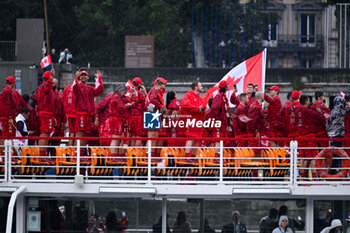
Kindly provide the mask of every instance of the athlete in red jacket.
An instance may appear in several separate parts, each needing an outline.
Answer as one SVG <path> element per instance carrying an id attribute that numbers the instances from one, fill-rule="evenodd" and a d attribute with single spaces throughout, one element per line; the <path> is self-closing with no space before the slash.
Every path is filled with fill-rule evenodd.
<path id="1" fill-rule="evenodd" d="M 37 102 L 37 110 L 39 115 L 40 127 L 40 137 L 49 137 L 52 132 L 54 132 L 54 128 L 56 124 L 54 115 L 54 111 L 55 103 L 54 105 L 55 97 L 52 87 L 53 77 L 50 71 L 46 71 L 43 75 L 44 82 L 37 88 L 35 97 Z M 40 154 L 42 161 L 48 161 L 47 156 L 45 159 L 46 153 L 46 147 L 40 147 Z M 44 146 L 48 145 L 48 139 L 39 139 L 39 146 Z"/>
<path id="2" fill-rule="evenodd" d="M 247 129 L 248 137 L 257 138 L 262 138 L 266 137 L 266 124 L 265 115 L 262 109 L 262 102 L 264 98 L 264 94 L 260 91 L 257 91 L 255 95 L 255 100 L 256 100 L 249 108 L 247 116 L 251 119 L 247 124 Z M 262 144 L 257 142 L 259 141 L 252 141 L 248 144 L 252 147 L 257 147 L 261 145 Z M 253 149 L 255 153 L 259 153 L 261 149 L 254 148 L 256 149 Z"/>
<path id="3" fill-rule="evenodd" d="M 212 128 L 211 131 L 210 137 L 218 138 L 227 137 L 227 128 L 230 124 L 231 114 L 229 110 L 229 102 L 226 96 L 226 92 L 228 89 L 227 82 L 224 80 L 219 82 L 219 91 L 213 100 L 210 113 L 208 114 L 208 118 L 222 122 L 221 123 L 221 127 L 219 128 Z M 218 158 L 219 156 L 219 141 L 216 140 L 216 146 L 215 157 Z M 219 163 L 219 162 L 216 158 L 214 162 Z"/>
<path id="4" fill-rule="evenodd" d="M 181 110 L 180 115 L 182 115 L 186 126 L 184 132 L 185 136 L 189 138 L 194 137 L 202 137 L 203 128 L 197 128 L 196 125 L 187 127 L 186 123 L 193 120 L 198 121 L 203 121 L 204 116 L 204 112 L 206 108 L 201 97 L 199 96 L 203 89 L 201 82 L 196 81 L 191 84 L 192 90 L 186 93 L 183 98 L 181 105 Z M 198 140 L 194 141 L 195 140 L 188 139 L 186 143 L 186 147 L 185 149 L 186 153 L 186 157 L 188 157 L 190 162 L 196 162 L 190 159 L 195 153 L 197 149 L 192 147 L 198 147 Z"/>
<path id="5" fill-rule="evenodd" d="M 178 99 L 177 100 L 177 95 L 175 91 L 171 91 L 167 93 L 167 102 L 166 100 L 167 105 L 166 107 L 168 111 L 168 116 L 166 119 L 168 123 L 170 121 L 175 122 L 179 122 L 179 113 L 181 109 L 181 104 L 182 100 Z M 177 124 L 176 127 L 168 127 L 166 130 L 166 136 L 172 138 L 176 138 L 183 137 L 182 131 L 183 133 L 183 131 Z M 168 146 L 170 147 L 185 146 L 185 140 L 168 140 Z"/>
<path id="6" fill-rule="evenodd" d="M 111 92 L 101 99 L 98 104 L 95 105 L 95 120 L 94 124 L 97 128 L 98 126 L 99 136 L 102 137 L 111 137 L 112 135 L 110 131 L 111 131 L 111 129 L 109 121 L 109 109 L 111 100 L 115 92 Z M 110 145 L 111 141 L 106 139 L 101 139 L 100 141 L 101 145 L 106 146 Z"/>
<path id="7" fill-rule="evenodd" d="M 300 104 L 302 105 L 301 116 L 301 120 L 302 124 L 298 127 L 299 139 L 299 147 L 317 147 L 317 142 L 315 141 L 308 140 L 308 138 L 315 138 L 316 129 L 315 125 L 323 122 L 324 118 L 323 113 L 319 109 L 317 111 L 309 107 L 310 101 L 309 97 L 305 96 L 300 96 Z M 318 152 L 317 149 L 300 149 L 299 151 L 300 165 L 301 163 L 300 176 L 303 177 L 307 177 L 308 172 L 307 168 L 315 168 L 315 160 L 307 159 L 308 158 L 315 158 Z M 312 169 L 312 175 L 315 179 L 317 177 L 315 169 Z"/>
<path id="8" fill-rule="evenodd" d="M 301 123 L 301 111 L 302 107 L 299 101 L 300 95 L 303 93 L 300 91 L 293 91 L 291 94 L 292 101 L 293 101 L 291 106 L 292 110 L 289 118 L 290 120 L 288 126 L 289 127 L 287 130 L 289 139 L 290 138 L 297 138 L 299 134 L 298 133 L 298 127 L 300 127 Z"/>
<path id="9" fill-rule="evenodd" d="M 77 132 L 75 128 L 76 122 L 75 106 L 76 100 L 75 102 L 76 97 L 73 92 L 73 85 L 74 83 L 71 84 L 64 88 L 62 99 L 63 103 L 63 107 L 65 116 L 65 121 L 68 122 L 69 132 L 69 137 L 75 137 L 76 132 Z M 74 140 L 69 140 L 68 145 L 69 146 L 73 146 L 74 144 Z"/>
<path id="10" fill-rule="evenodd" d="M 130 107 L 133 105 L 125 95 L 127 92 L 127 88 L 123 85 L 119 85 L 116 90 L 116 94 L 112 98 L 110 102 L 109 117 L 109 122 L 111 126 L 111 133 L 114 138 L 123 137 L 126 129 L 127 120 L 131 113 Z M 125 150 L 122 148 L 123 140 L 112 140 L 111 145 L 111 156 L 114 157 L 118 156 L 119 157 L 125 157 Z M 126 162 L 118 158 L 117 161 L 121 161 Z"/>
<path id="11" fill-rule="evenodd" d="M 155 82 L 155 86 L 150 90 L 147 96 L 145 106 L 147 110 L 145 111 L 154 112 L 158 112 L 158 110 L 161 115 L 163 115 L 165 111 L 165 108 L 163 94 L 165 91 L 165 85 L 166 81 L 165 79 L 161 80 L 158 78 Z M 161 145 L 162 143 L 161 141 L 151 140 L 150 142 L 152 147 L 151 152 L 151 156 L 154 157 L 159 157 L 159 154 L 160 150 L 155 148 L 156 147 Z M 148 137 L 154 138 L 158 138 L 159 136 L 159 129 L 148 129 L 147 132 Z"/>
<path id="12" fill-rule="evenodd" d="M 14 77 L 10 76 L 6 78 L 6 84 L 0 94 L 0 118 L 2 129 L 2 136 L 15 136 L 15 130 L 14 126 L 15 122 L 14 120 L 16 117 L 16 112 L 17 106 L 12 94 L 13 91 L 15 86 L 15 81 Z M 3 140 L 1 140 L 1 145 L 3 145 Z"/>
<path id="13" fill-rule="evenodd" d="M 247 145 L 247 141 L 242 141 L 238 139 L 242 138 L 246 138 L 247 136 L 247 121 L 243 118 L 247 117 L 248 110 L 247 106 L 249 101 L 248 96 L 246 93 L 241 93 L 239 96 L 239 105 L 235 107 L 234 113 L 233 124 L 235 136 L 238 140 L 237 141 L 237 147 L 246 147 Z"/>
<path id="14" fill-rule="evenodd" d="M 325 101 L 323 93 L 319 91 L 318 91 L 316 92 L 315 93 L 315 105 L 313 105 L 313 107 L 318 108 L 322 113 L 324 117 L 324 121 L 320 124 L 315 125 L 316 137 L 319 138 L 328 138 L 328 136 L 326 132 L 326 128 L 325 127 L 327 118 L 329 117 L 331 112 L 330 112 L 329 108 L 328 108 L 324 105 L 324 101 Z M 328 147 L 328 141 L 323 141 L 321 140 L 317 142 L 320 147 Z"/>
<path id="15" fill-rule="evenodd" d="M 264 100 L 268 103 L 269 103 L 267 110 L 267 121 L 269 124 L 269 129 L 268 136 L 271 137 L 277 137 L 281 135 L 279 131 L 278 124 L 279 123 L 278 118 L 278 114 L 280 113 L 281 109 L 281 103 L 280 99 L 278 95 L 280 91 L 279 87 L 275 86 L 273 86 L 268 88 L 269 91 L 270 89 L 270 96 L 268 96 L 265 92 L 264 95 Z"/>
<path id="16" fill-rule="evenodd" d="M 246 90 L 246 94 L 248 95 L 249 103 L 248 101 L 248 106 L 249 108 L 251 104 L 255 102 L 255 100 L 253 96 L 254 90 L 254 85 L 250 83 L 250 84 L 247 85 Z M 230 102 L 235 105 L 239 105 L 239 101 L 240 102 L 235 93 L 237 92 L 237 88 L 235 86 L 235 89 L 233 93 L 230 98 Z"/>
<path id="17" fill-rule="evenodd" d="M 84 137 L 90 133 L 91 133 L 92 121 L 92 116 L 95 112 L 94 105 L 94 97 L 103 94 L 104 89 L 101 78 L 101 72 L 97 71 L 95 75 L 96 83 L 95 87 L 92 87 L 88 85 L 87 86 L 88 74 L 86 71 L 77 71 L 75 83 L 73 85 L 73 92 L 75 96 L 75 107 L 76 121 L 75 130 L 77 131 L 76 136 L 79 137 Z M 84 146 L 86 145 L 86 141 L 81 139 L 81 145 Z"/>
<path id="18" fill-rule="evenodd" d="M 28 108 L 32 113 L 33 109 L 33 108 L 25 102 L 21 94 L 15 89 L 12 93 L 14 101 L 15 101 L 17 109 L 16 107 L 16 110 L 15 115 L 17 116 L 21 111 L 24 107 Z"/>
<path id="19" fill-rule="evenodd" d="M 133 89 L 132 94 L 130 97 L 132 102 L 134 103 L 131 109 L 131 115 L 129 119 L 128 120 L 128 126 L 129 136 L 132 137 L 144 137 L 146 134 L 144 130 L 143 129 L 143 113 L 145 110 L 145 102 L 147 94 L 146 90 L 141 79 L 142 78 L 136 77 L 133 80 Z M 130 143 L 131 146 L 141 146 L 142 144 L 142 140 L 132 140 Z"/>
<path id="20" fill-rule="evenodd" d="M 64 118 L 63 105 L 63 101 L 62 99 L 63 93 L 58 90 L 58 81 L 55 77 L 53 80 L 52 86 L 54 93 L 54 109 L 53 113 L 56 121 L 56 124 L 53 136 L 64 136 L 63 124 Z"/>

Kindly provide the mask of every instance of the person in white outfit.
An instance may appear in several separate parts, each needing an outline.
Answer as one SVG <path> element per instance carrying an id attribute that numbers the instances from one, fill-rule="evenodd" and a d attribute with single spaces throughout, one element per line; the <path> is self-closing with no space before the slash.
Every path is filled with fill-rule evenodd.
<path id="1" fill-rule="evenodd" d="M 280 215 L 279 222 L 279 226 L 272 231 L 272 233 L 293 233 L 293 230 L 289 227 L 288 226 L 288 216 L 286 215 L 282 215 L 281 217 Z"/>
<path id="2" fill-rule="evenodd" d="M 16 118 L 16 129 L 17 127 L 16 133 L 16 137 L 24 137 L 29 136 L 33 133 L 32 131 L 28 131 L 27 126 L 25 122 L 29 117 L 30 113 L 30 110 L 27 108 L 23 108 Z M 28 146 L 28 139 L 14 139 L 13 142 L 18 155 L 19 153 L 20 155 L 21 151 L 20 148 L 24 146 Z"/>
<path id="3" fill-rule="evenodd" d="M 325 228 L 319 233 L 339 233 L 341 232 L 342 224 L 340 220 L 338 219 L 333 219 L 331 223 L 331 226 Z"/>

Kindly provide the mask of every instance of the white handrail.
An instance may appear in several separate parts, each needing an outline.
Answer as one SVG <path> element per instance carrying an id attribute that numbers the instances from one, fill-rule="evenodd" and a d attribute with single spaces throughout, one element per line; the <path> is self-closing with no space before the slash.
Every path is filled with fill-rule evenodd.
<path id="1" fill-rule="evenodd" d="M 12 193 L 8 208 L 7 221 L 6 229 L 6 233 L 11 233 L 12 231 L 13 213 L 16 200 L 18 195 L 24 191 L 26 187 L 24 186 L 20 186 L 16 191 Z"/>

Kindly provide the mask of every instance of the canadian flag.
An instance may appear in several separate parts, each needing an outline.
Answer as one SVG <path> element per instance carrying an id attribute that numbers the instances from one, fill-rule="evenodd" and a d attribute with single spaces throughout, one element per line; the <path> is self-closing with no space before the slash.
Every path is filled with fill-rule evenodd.
<path id="1" fill-rule="evenodd" d="M 343 93 L 340 89 L 339 92 L 344 99 L 345 99 L 346 95 L 347 94 Z"/>
<path id="2" fill-rule="evenodd" d="M 266 60 L 267 50 L 265 47 L 264 51 L 244 61 L 232 69 L 213 87 L 209 89 L 206 93 L 203 98 L 204 103 L 208 103 L 210 98 L 214 97 L 218 93 L 219 89 L 219 82 L 224 80 L 227 82 L 229 89 L 226 93 L 227 98 L 230 99 L 234 89 L 234 85 L 238 86 L 237 87 L 237 94 L 243 93 L 245 89 L 244 89 L 247 85 L 251 83 L 259 86 L 260 90 L 264 90 L 265 82 Z M 230 107 L 235 106 L 230 103 Z"/>
<path id="3" fill-rule="evenodd" d="M 126 84 L 124 85 L 126 86 L 128 90 L 126 94 L 127 97 L 130 97 L 132 93 L 134 85 L 133 84 L 131 80 L 128 80 Z"/>
<path id="4" fill-rule="evenodd" d="M 42 59 L 40 63 L 42 69 L 43 68 L 44 68 L 52 64 L 51 56 L 49 55 L 47 56 L 46 56 Z"/>
<path id="5" fill-rule="evenodd" d="M 240 115 L 238 116 L 239 120 L 245 123 L 246 123 L 252 120 L 252 119 L 243 114 L 244 115 Z"/>

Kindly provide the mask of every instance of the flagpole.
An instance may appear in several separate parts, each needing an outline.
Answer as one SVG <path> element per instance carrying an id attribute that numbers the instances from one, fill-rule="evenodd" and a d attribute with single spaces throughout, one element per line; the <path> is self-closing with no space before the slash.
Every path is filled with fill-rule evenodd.
<path id="1" fill-rule="evenodd" d="M 44 0 L 44 6 L 45 22 L 46 34 L 46 38 L 47 54 L 51 53 L 50 52 L 49 38 L 48 27 L 48 23 L 47 8 L 47 0 Z"/>

